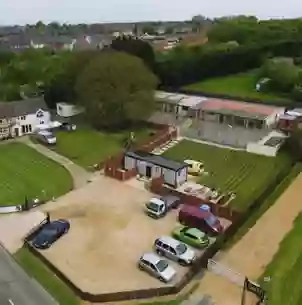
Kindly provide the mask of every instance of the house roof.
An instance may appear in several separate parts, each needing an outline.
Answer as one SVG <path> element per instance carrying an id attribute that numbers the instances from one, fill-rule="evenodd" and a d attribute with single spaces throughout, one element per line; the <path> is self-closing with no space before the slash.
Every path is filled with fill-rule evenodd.
<path id="1" fill-rule="evenodd" d="M 167 103 L 176 104 L 181 106 L 185 106 L 193 109 L 200 108 L 201 103 L 205 102 L 209 98 L 199 96 L 187 95 L 183 94 L 173 93 L 162 91 L 156 91 L 155 94 L 155 99 L 159 101 L 162 101 Z"/>
<path id="2" fill-rule="evenodd" d="M 129 151 L 125 153 L 125 157 L 126 156 L 142 161 L 148 162 L 161 167 L 164 168 L 171 169 L 169 170 L 177 171 L 188 166 L 189 165 L 183 162 L 179 162 L 172 160 L 166 158 L 158 155 L 154 155 L 154 154 L 142 151 Z"/>
<path id="3" fill-rule="evenodd" d="M 254 119 L 258 119 L 262 120 L 266 118 L 276 112 L 280 108 L 261 105 L 258 105 L 250 103 L 233 101 L 217 99 L 208 99 L 200 105 L 200 109 L 210 112 L 222 114 L 227 115 L 235 115 L 240 117 Z"/>
<path id="4" fill-rule="evenodd" d="M 25 115 L 34 113 L 40 109 L 43 110 L 48 110 L 48 108 L 43 98 L 39 97 L 40 98 L 35 98 L 17 101 L 9 102 L 0 102 L 0 118 L 11 118 Z"/>

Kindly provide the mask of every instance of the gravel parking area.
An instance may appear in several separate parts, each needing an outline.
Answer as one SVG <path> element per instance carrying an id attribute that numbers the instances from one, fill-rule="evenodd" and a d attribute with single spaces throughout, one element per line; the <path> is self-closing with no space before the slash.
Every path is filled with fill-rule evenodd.
<path id="1" fill-rule="evenodd" d="M 71 224 L 70 232 L 49 249 L 42 251 L 43 255 L 57 267 L 76 285 L 84 291 L 92 293 L 101 293 L 159 287 L 165 285 L 137 268 L 137 261 L 144 252 L 151 251 L 154 240 L 161 235 L 169 235 L 177 223 L 177 211 L 173 211 L 164 218 L 156 221 L 143 213 L 144 205 L 152 196 L 149 192 L 135 188 L 123 183 L 102 176 L 91 183 L 60 198 L 57 202 L 42 208 L 50 212 L 51 219 L 64 218 L 70 220 Z M 177 282 L 188 269 L 174 264 L 178 271 Z"/>

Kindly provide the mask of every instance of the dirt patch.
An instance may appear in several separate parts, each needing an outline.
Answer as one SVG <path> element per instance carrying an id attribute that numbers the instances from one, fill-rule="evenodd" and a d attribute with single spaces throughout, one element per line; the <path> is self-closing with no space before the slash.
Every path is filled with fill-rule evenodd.
<path id="1" fill-rule="evenodd" d="M 144 214 L 144 204 L 153 196 L 149 192 L 135 188 L 123 183 L 101 176 L 99 179 L 80 189 L 74 191 L 62 197 L 57 202 L 42 209 L 48 210 L 52 219 L 65 218 L 71 222 L 71 229 L 67 235 L 62 238 L 49 249 L 41 252 L 71 280 L 84 291 L 95 293 L 101 293 L 159 287 L 165 285 L 137 268 L 137 261 L 144 252 L 152 251 L 152 246 L 155 239 L 162 235 L 169 235 L 177 224 L 177 210 L 170 213 L 162 219 L 155 220 Z M 183 276 L 188 269 L 172 263 L 178 272 L 177 281 Z"/>
<path id="2" fill-rule="evenodd" d="M 294 221 L 297 216 L 302 210 L 302 206 L 300 202 L 302 183 L 302 173 L 296 179 L 281 196 L 277 201 L 257 222 L 251 230 L 218 261 L 253 280 L 257 280 L 263 273 L 266 267 L 271 261 L 273 257 L 278 250 L 279 244 L 288 232 L 292 229 Z M 221 277 L 209 272 L 208 271 L 202 280 L 198 291 L 199 293 L 210 294 L 219 305 L 235 305 L 240 303 L 241 288 Z M 247 305 L 250 305 L 251 296 L 247 296 Z"/>

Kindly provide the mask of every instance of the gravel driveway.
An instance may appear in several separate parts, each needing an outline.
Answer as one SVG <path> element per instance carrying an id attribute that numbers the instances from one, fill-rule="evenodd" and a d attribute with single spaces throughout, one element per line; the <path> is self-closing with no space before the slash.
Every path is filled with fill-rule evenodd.
<path id="1" fill-rule="evenodd" d="M 65 218 L 71 221 L 71 231 L 61 239 L 51 248 L 42 253 L 81 289 L 93 293 L 108 292 L 156 287 L 165 285 L 138 269 L 136 264 L 140 256 L 146 251 L 152 250 L 152 244 L 157 237 L 169 234 L 177 223 L 177 211 L 173 211 L 164 218 L 159 220 L 152 219 L 145 215 L 143 211 L 144 205 L 152 195 L 147 191 L 138 189 L 111 179 L 101 176 L 95 181 L 62 197 L 56 202 L 44 207 L 50 214 L 51 218 Z M 184 274 L 187 269 L 176 265 L 178 270 L 179 278 Z"/>

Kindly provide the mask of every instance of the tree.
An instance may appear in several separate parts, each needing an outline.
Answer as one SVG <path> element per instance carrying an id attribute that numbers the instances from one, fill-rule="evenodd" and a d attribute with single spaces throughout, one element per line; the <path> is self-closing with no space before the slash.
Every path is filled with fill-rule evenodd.
<path id="1" fill-rule="evenodd" d="M 287 58 L 274 58 L 266 61 L 261 70 L 262 76 L 267 77 L 271 79 L 271 83 L 272 89 L 284 92 L 288 92 L 292 90 L 294 85 L 298 78 L 299 70 L 294 64 L 292 60 Z"/>
<path id="2" fill-rule="evenodd" d="M 120 51 L 128 53 L 128 54 L 136 56 L 140 58 L 145 62 L 147 66 L 153 70 L 155 65 L 155 56 L 154 51 L 151 45 L 147 42 L 143 41 L 139 39 L 134 39 L 130 37 L 118 37 L 118 38 L 112 41 L 111 48 L 117 51 Z"/>
<path id="3" fill-rule="evenodd" d="M 91 60 L 81 74 L 80 74 L 75 87 L 78 104 L 84 106 L 86 115 L 91 124 L 98 128 L 107 128 L 111 129 L 124 127 L 128 124 L 143 120 L 149 116 L 155 108 L 154 93 L 157 83 L 156 78 L 143 63 L 141 59 L 121 52 L 105 52 Z"/>
<path id="4" fill-rule="evenodd" d="M 100 53 L 100 51 L 94 50 L 86 50 L 82 51 L 73 53 L 67 53 L 64 59 L 64 68 L 61 68 L 56 75 L 54 75 L 49 84 L 45 88 L 45 92 L 44 97 L 47 104 L 50 109 L 54 109 L 57 103 L 61 102 L 74 103 L 76 98 L 75 91 L 75 84 L 79 74 L 81 74 L 84 69 L 89 62 L 96 56 Z"/>

